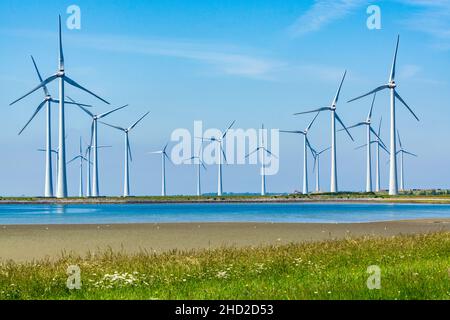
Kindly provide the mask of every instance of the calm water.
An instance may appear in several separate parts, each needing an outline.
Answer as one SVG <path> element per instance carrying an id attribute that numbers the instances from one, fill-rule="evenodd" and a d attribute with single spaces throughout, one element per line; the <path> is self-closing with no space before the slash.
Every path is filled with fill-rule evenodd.
<path id="1" fill-rule="evenodd" d="M 344 222 L 362 222 L 430 218 L 450 218 L 450 205 L 402 204 L 333 204 L 329 203 L 293 204 L 284 204 L 280 203 L 262 204 L 127 204 L 103 205 L 0 205 L 0 225 L 13 224 L 84 224 L 178 222 L 323 222 L 327 223 Z"/>

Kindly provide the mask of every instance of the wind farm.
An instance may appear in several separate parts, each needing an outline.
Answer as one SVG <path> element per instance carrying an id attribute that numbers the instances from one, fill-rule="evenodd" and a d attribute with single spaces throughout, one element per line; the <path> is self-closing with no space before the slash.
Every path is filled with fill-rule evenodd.
<path id="1" fill-rule="evenodd" d="M 2 52 L 0 71 L 2 126 L 0 170 L 0 300 L 122 300 L 182 300 L 183 308 L 170 311 L 178 316 L 189 316 L 186 300 L 246 300 L 261 308 L 273 302 L 277 313 L 284 307 L 275 300 L 448 300 L 448 249 L 450 245 L 450 174 L 446 169 L 450 156 L 445 140 L 449 133 L 450 99 L 448 40 L 443 33 L 421 25 L 424 20 L 435 26 L 449 26 L 443 17 L 450 7 L 442 3 L 382 3 L 370 5 L 356 1 L 324 1 L 248 3 L 136 3 L 126 0 L 116 4 L 81 3 L 69 6 L 51 1 L 29 7 L 21 3 L 0 3 L 0 12 L 8 12 L 0 21 Z M 404 23 L 412 15 L 423 20 Z"/>

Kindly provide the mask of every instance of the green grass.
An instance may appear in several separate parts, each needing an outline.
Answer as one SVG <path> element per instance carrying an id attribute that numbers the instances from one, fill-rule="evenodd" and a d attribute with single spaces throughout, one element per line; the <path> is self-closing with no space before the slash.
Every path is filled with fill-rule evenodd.
<path id="1" fill-rule="evenodd" d="M 292 194 L 272 194 L 264 196 L 249 194 L 227 194 L 222 196 L 210 195 L 204 195 L 200 197 L 184 195 L 166 196 L 167 197 L 157 196 L 115 197 L 83 198 L 73 197 L 65 199 L 51 199 L 35 197 L 0 197 L 0 204 L 9 203 L 57 203 L 61 204 L 80 203 L 93 203 L 97 204 L 108 203 L 149 203 L 182 202 L 224 202 L 279 201 L 324 201 L 347 200 L 364 201 L 364 200 L 396 203 L 397 202 L 420 203 L 450 203 L 450 190 L 413 190 L 401 192 L 398 196 L 390 196 L 385 192 L 372 193 L 356 192 L 322 193 L 305 195 L 296 193 Z"/>
<path id="2" fill-rule="evenodd" d="M 232 248 L 186 252 L 172 252 L 161 254 L 143 253 L 135 255 L 128 255 L 121 253 L 106 252 L 81 258 L 66 256 L 57 261 L 41 261 L 23 264 L 8 262 L 0 265 L 0 299 L 450 299 L 450 233 L 436 233 L 425 235 L 372 239 L 367 238 L 311 243 L 238 249 Z M 66 270 L 69 265 L 78 265 L 81 269 L 82 288 L 78 290 L 66 289 Z M 382 270 L 381 290 L 369 290 L 365 284 L 369 275 L 366 271 L 369 265 L 378 265 Z"/>

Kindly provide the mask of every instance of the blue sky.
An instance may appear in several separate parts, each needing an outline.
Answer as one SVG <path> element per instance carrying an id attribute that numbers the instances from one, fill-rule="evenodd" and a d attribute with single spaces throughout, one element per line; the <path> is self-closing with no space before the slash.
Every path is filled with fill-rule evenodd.
<path id="1" fill-rule="evenodd" d="M 74 3 L 81 8 L 81 30 L 63 30 L 66 70 L 70 76 L 116 105 L 130 104 L 129 108 L 110 117 L 108 122 L 125 126 L 150 109 L 150 116 L 130 136 L 134 154 L 131 170 L 132 194 L 158 194 L 160 190 L 160 160 L 145 153 L 159 149 L 169 138 L 175 128 L 192 128 L 194 120 L 203 120 L 205 128 L 225 128 L 234 118 L 238 128 L 258 128 L 263 121 L 268 128 L 303 129 L 310 120 L 310 116 L 292 117 L 292 113 L 327 105 L 331 102 L 342 73 L 349 70 L 338 111 L 347 126 L 365 119 L 371 99 L 348 104 L 345 101 L 387 81 L 396 35 L 401 35 L 398 63 L 398 91 L 422 119 L 418 124 L 402 106 L 398 107 L 398 124 L 405 147 L 420 157 L 406 159 L 406 186 L 415 188 L 450 187 L 450 150 L 448 145 L 450 110 L 450 1 L 399 0 L 385 1 L 346 0 L 336 1 L 123 1 L 19 1 L 2 0 L 0 4 L 0 108 L 2 123 L 0 170 L 0 195 L 39 195 L 43 193 L 44 157 L 36 149 L 45 146 L 44 113 L 40 114 L 23 135 L 16 135 L 43 97 L 39 91 L 13 107 L 7 105 L 37 83 L 29 55 L 33 54 L 43 74 L 48 75 L 57 71 L 57 15 L 67 18 L 66 8 Z M 338 158 L 340 190 L 362 190 L 365 185 L 365 152 L 353 148 L 365 142 L 364 130 L 354 130 L 355 144 L 342 135 L 338 135 Z M 298 136 L 281 135 L 280 172 L 267 178 L 268 192 L 287 192 L 301 189 L 302 143 Z M 111 149 L 101 151 L 101 193 L 106 194 L 121 194 L 123 174 L 123 138 L 120 133 L 100 126 L 100 143 L 114 145 Z M 230 166 L 224 167 L 224 192 L 259 192 L 258 166 Z M 77 153 L 79 136 L 89 139 L 89 119 L 79 110 L 67 108 L 68 159 Z M 195 167 L 168 165 L 168 194 L 195 193 Z M 329 145 L 329 117 L 323 113 L 311 131 L 310 139 L 318 149 Z M 375 106 L 374 122 L 383 117 L 382 139 L 388 140 L 389 102 L 387 92 L 379 95 Z M 373 3 L 381 7 L 381 30 L 368 30 L 366 8 Z M 66 92 L 81 102 L 96 104 L 95 112 L 107 111 L 109 107 L 70 87 Z M 215 192 L 217 167 L 210 166 L 204 176 L 204 192 Z M 72 164 L 68 169 L 70 194 L 76 194 L 78 189 L 78 167 Z M 329 187 L 329 155 L 322 156 L 322 186 Z M 385 188 L 388 176 L 387 160 L 383 154 L 382 183 Z M 54 107 L 54 143 L 56 143 L 57 111 Z M 52 93 L 57 96 L 56 86 L 50 86 Z"/>

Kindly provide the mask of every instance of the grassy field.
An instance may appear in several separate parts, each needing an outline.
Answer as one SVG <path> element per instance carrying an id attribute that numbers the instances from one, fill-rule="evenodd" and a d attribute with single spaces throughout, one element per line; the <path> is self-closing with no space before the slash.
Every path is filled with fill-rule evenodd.
<path id="1" fill-rule="evenodd" d="M 436 233 L 427 235 L 372 239 L 368 238 L 243 249 L 227 248 L 189 252 L 173 252 L 161 254 L 144 253 L 133 255 L 109 252 L 81 257 L 66 256 L 56 261 L 41 261 L 24 264 L 10 262 L 0 264 L 0 299 L 450 299 L 450 233 Z M 69 265 L 79 265 L 81 272 L 82 286 L 80 290 L 69 290 L 66 286 L 67 276 L 66 272 Z M 366 268 L 371 265 L 378 265 L 381 269 L 381 289 L 369 290 L 366 285 L 369 275 Z"/>
<path id="2" fill-rule="evenodd" d="M 450 190 L 413 190 L 411 191 L 405 191 L 396 196 L 390 196 L 385 192 L 372 193 L 356 192 L 322 193 L 315 193 L 304 195 L 299 193 L 287 194 L 271 194 L 264 196 L 249 194 L 240 195 L 238 194 L 227 194 L 222 196 L 210 195 L 196 196 L 180 195 L 168 196 L 164 197 L 160 196 L 149 196 L 113 197 L 83 198 L 73 197 L 63 199 L 35 197 L 0 197 L 0 204 L 15 203 L 58 203 L 62 204 L 79 203 L 93 203 L 97 204 L 108 203 L 159 203 L 192 202 L 275 202 L 283 202 L 326 201 L 368 201 L 372 202 L 411 203 L 438 203 L 450 204 Z"/>

